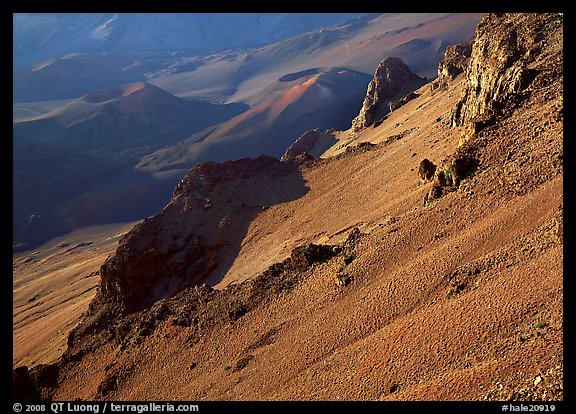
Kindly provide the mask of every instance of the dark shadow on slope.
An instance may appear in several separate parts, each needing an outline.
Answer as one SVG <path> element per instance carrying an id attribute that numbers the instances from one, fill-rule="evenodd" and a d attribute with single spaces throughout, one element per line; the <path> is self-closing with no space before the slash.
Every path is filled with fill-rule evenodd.
<path id="1" fill-rule="evenodd" d="M 126 160 L 107 161 L 77 154 L 64 155 L 27 161 L 19 158 L 15 163 L 13 179 L 13 252 L 33 249 L 56 237 L 86 226 L 139 220 L 156 213 L 170 200 L 171 193 L 179 178 L 175 176 L 159 179 L 145 173 L 134 171 L 132 163 Z"/>
<path id="2" fill-rule="evenodd" d="M 122 312 L 129 313 L 145 308 L 162 298 L 168 297 L 187 287 L 200 284 L 208 280 L 214 284 L 222 280 L 238 255 L 251 222 L 266 209 L 274 205 L 295 200 L 306 194 L 308 189 L 297 164 L 282 162 L 266 155 L 253 159 L 245 158 L 220 164 L 213 162 L 197 163 L 176 187 L 171 202 L 159 213 L 139 223 L 120 240 L 116 253 L 105 262 L 101 269 L 102 281 L 98 300 L 119 305 Z"/>

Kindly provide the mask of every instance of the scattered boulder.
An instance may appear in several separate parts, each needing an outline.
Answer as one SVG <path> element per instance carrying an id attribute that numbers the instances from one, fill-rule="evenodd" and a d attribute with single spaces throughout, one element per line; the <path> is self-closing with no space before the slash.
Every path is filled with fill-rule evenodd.
<path id="1" fill-rule="evenodd" d="M 470 176 L 475 170 L 478 164 L 478 160 L 471 156 L 463 149 L 458 151 L 436 168 L 432 180 L 432 187 L 426 195 L 424 199 L 424 206 L 427 206 L 430 201 L 440 198 L 443 195 L 455 190 L 459 187 L 461 180 Z"/>
<path id="2" fill-rule="evenodd" d="M 350 156 L 362 153 L 368 151 L 369 151 L 378 147 L 378 144 L 374 144 L 370 142 L 361 142 L 354 146 L 347 146 L 345 152 L 342 153 L 337 155 L 337 158 L 341 158 Z"/>
<path id="3" fill-rule="evenodd" d="M 421 184 L 429 182 L 433 180 L 437 166 L 430 161 L 426 157 L 421 161 L 418 172 Z"/>
<path id="4" fill-rule="evenodd" d="M 336 276 L 336 285 L 340 287 L 345 287 L 349 285 L 352 281 L 352 276 L 347 273 L 341 272 L 339 272 Z"/>

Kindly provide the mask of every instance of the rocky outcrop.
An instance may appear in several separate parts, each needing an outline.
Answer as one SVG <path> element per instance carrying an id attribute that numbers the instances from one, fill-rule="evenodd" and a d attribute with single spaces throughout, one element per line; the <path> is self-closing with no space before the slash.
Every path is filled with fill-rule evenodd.
<path id="1" fill-rule="evenodd" d="M 419 172 L 420 178 L 422 183 L 432 181 L 432 186 L 424 198 L 424 206 L 427 206 L 431 202 L 450 192 L 455 191 L 460 186 L 460 182 L 474 173 L 478 166 L 478 161 L 475 157 L 474 149 L 469 146 L 462 146 L 453 154 L 437 166 L 431 163 L 425 163 L 426 159 L 421 163 Z M 423 170 L 423 164 L 427 164 L 426 173 L 420 174 Z"/>
<path id="2" fill-rule="evenodd" d="M 107 259 L 101 268 L 101 281 L 99 294 L 103 300 L 120 305 L 123 312 L 131 312 L 147 306 L 159 299 L 171 295 L 185 287 L 202 283 L 210 276 L 217 278 L 223 276 L 231 262 L 233 253 L 238 250 L 247 227 L 253 218 L 264 209 L 274 204 L 292 200 L 303 195 L 307 191 L 297 166 L 266 156 L 262 156 L 255 159 L 243 159 L 221 163 L 207 162 L 194 166 L 177 186 L 169 203 L 161 212 L 140 222 L 120 240 L 115 254 Z"/>
<path id="3" fill-rule="evenodd" d="M 467 41 L 451 45 L 447 48 L 443 59 L 439 62 L 438 69 L 438 79 L 441 84 L 452 80 L 457 76 L 465 71 L 468 65 L 472 51 L 473 39 Z"/>
<path id="4" fill-rule="evenodd" d="M 334 134 L 317 128 L 306 132 L 299 137 L 286 151 L 283 155 L 280 160 L 284 162 L 295 160 L 298 155 L 305 153 L 313 158 L 317 158 L 335 143 L 337 142 Z"/>
<path id="5" fill-rule="evenodd" d="M 421 185 L 432 180 L 437 167 L 436 165 L 426 158 L 421 161 L 419 168 L 418 174 L 420 179 Z"/>
<path id="6" fill-rule="evenodd" d="M 466 73 L 466 87 L 452 114 L 452 125 L 465 127 L 464 131 L 466 136 L 470 137 L 485 127 L 494 123 L 496 117 L 514 106 L 523 99 L 536 78 L 546 70 L 550 70 L 550 65 L 544 64 L 539 53 L 545 45 L 545 33 L 557 25 L 562 24 L 563 17 L 557 13 L 490 13 L 482 18 L 476 29 L 476 35 Z"/>
<path id="7" fill-rule="evenodd" d="M 545 90 L 545 99 L 558 100 L 556 104 L 551 105 L 551 114 L 562 113 L 557 108 L 561 108 L 563 60 L 562 44 L 558 43 L 562 36 L 557 34 L 562 30 L 563 15 L 559 13 L 493 13 L 485 16 L 478 24 L 470 58 L 466 71 L 466 82 L 463 94 L 452 112 L 452 127 L 462 127 L 463 136 L 455 153 L 444 159 L 435 170 L 430 191 L 425 196 L 424 205 L 459 187 L 461 180 L 474 173 L 480 162 L 477 156 L 478 146 L 486 145 L 486 139 L 482 140 L 477 134 L 484 129 L 500 122 L 509 116 L 527 100 L 533 92 Z M 447 51 L 447 56 L 439 66 L 439 78 L 448 79 L 459 71 L 450 69 L 454 60 L 465 66 L 465 48 L 461 45 Z M 423 177 L 421 164 L 420 176 L 421 182 L 425 182 Z M 512 151 L 505 156 L 510 159 Z M 489 130 L 483 137 L 490 136 Z M 517 192 L 524 191 L 518 187 Z M 469 139 L 476 136 L 475 140 Z"/>
<path id="8" fill-rule="evenodd" d="M 408 66 L 400 59 L 396 57 L 388 57 L 379 64 L 375 72 L 374 77 L 369 83 L 363 105 L 359 114 L 352 122 L 352 127 L 353 131 L 357 132 L 369 126 L 390 111 L 389 103 L 400 98 L 417 89 L 428 81 L 418 76 L 411 72 Z"/>

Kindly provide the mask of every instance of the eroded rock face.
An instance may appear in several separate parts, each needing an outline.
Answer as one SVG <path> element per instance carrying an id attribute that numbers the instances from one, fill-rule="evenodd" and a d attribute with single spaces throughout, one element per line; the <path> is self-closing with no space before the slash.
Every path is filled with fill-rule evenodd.
<path id="1" fill-rule="evenodd" d="M 453 80 L 457 76 L 465 71 L 468 65 L 471 56 L 473 40 L 472 39 L 467 41 L 451 45 L 447 48 L 443 59 L 439 62 L 438 69 L 438 79 L 440 83 Z"/>
<path id="2" fill-rule="evenodd" d="M 233 259 L 228 254 L 237 250 L 251 220 L 261 211 L 271 205 L 296 199 L 308 191 L 297 167 L 268 156 L 262 156 L 255 159 L 243 159 L 221 163 L 209 162 L 199 164 L 192 168 L 176 187 L 171 200 L 160 213 L 139 223 L 121 239 L 115 254 L 107 259 L 101 268 L 100 296 L 119 305 L 124 311 L 129 312 L 148 306 L 158 299 L 169 296 L 185 287 L 200 284 L 210 276 L 215 278 L 223 277 Z"/>
<path id="3" fill-rule="evenodd" d="M 401 59 L 394 57 L 388 57 L 379 64 L 375 72 L 374 77 L 370 82 L 368 86 L 366 96 L 359 114 L 352 122 L 352 127 L 353 131 L 359 131 L 367 127 L 389 112 L 389 103 L 417 89 L 428 81 L 420 77 L 411 72 L 409 68 Z"/>
<path id="4" fill-rule="evenodd" d="M 470 59 L 466 71 L 466 82 L 463 94 L 452 112 L 452 126 L 462 127 L 463 134 L 456 152 L 441 161 L 433 176 L 431 189 L 424 198 L 424 205 L 459 187 L 461 181 L 474 173 L 480 163 L 477 155 L 476 140 L 470 140 L 484 129 L 497 124 L 508 117 L 528 99 L 533 92 L 545 90 L 544 99 L 556 100 L 556 104 L 551 105 L 550 116 L 563 116 L 557 108 L 562 107 L 563 53 L 560 39 L 564 16 L 560 13 L 498 13 L 489 14 L 482 18 L 477 28 Z M 448 55 L 439 67 L 439 76 L 448 59 Z M 456 55 L 458 50 L 449 48 L 451 54 Z M 486 131 L 484 137 L 490 136 L 490 132 Z M 534 136 L 538 136 L 538 131 L 534 130 Z M 447 68 L 446 76 L 451 75 Z M 510 151 L 505 157 L 511 157 Z M 550 164 L 557 165 L 557 161 Z"/>
<path id="5" fill-rule="evenodd" d="M 528 89 L 535 78 L 541 72 L 539 58 L 545 39 L 544 33 L 562 20 L 561 15 L 552 13 L 492 13 L 483 17 L 477 27 L 470 60 L 466 71 L 467 85 L 462 96 L 452 114 L 452 126 L 466 126 L 466 134 L 470 136 L 492 123 L 495 117 L 521 97 L 522 93 Z"/>

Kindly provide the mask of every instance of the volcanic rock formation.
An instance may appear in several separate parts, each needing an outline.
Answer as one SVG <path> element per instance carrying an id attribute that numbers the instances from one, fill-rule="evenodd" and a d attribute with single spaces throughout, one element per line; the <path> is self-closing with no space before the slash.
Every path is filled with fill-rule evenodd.
<path id="1" fill-rule="evenodd" d="M 374 77 L 369 83 L 363 105 L 359 114 L 352 122 L 352 127 L 354 131 L 359 131 L 369 126 L 383 116 L 389 112 L 388 103 L 405 95 L 417 89 L 428 81 L 411 72 L 408 66 L 400 59 L 396 57 L 388 57 L 379 64 L 375 72 Z"/>
<path id="2" fill-rule="evenodd" d="M 547 47 L 545 34 L 560 25 L 562 17 L 558 14 L 547 13 L 491 13 L 482 18 L 477 28 L 470 59 L 466 71 L 466 86 L 461 97 L 452 111 L 452 127 L 463 127 L 458 151 L 443 161 L 435 171 L 432 188 L 425 197 L 424 204 L 458 187 L 462 178 L 466 177 L 474 171 L 478 163 L 474 156 L 475 148 L 478 144 L 470 143 L 470 139 L 483 129 L 496 123 L 497 119 L 502 119 L 509 115 L 536 89 L 550 86 L 554 80 L 560 80 L 559 85 L 562 85 L 563 56 L 561 48 Z M 447 51 L 447 56 L 439 66 L 439 73 L 441 68 L 450 66 L 450 60 L 461 52 L 465 56 L 466 47 L 462 46 L 460 52 L 456 50 Z M 457 60 L 465 63 L 465 58 Z"/>
<path id="3" fill-rule="evenodd" d="M 204 282 L 211 275 L 225 273 L 227 262 L 238 248 L 248 224 L 259 212 L 271 205 L 301 197 L 306 191 L 299 172 L 295 166 L 267 156 L 262 156 L 255 159 L 242 159 L 223 163 L 205 162 L 194 166 L 177 186 L 170 202 L 160 213 L 141 222 L 121 239 L 115 255 L 108 258 L 101 268 L 100 296 L 119 304 L 124 311 L 129 312 L 142 308 L 187 286 Z"/>
<path id="4" fill-rule="evenodd" d="M 561 66 L 557 64 L 549 65 L 541 59 L 540 52 L 545 45 L 543 34 L 558 22 L 558 15 L 550 13 L 528 13 L 522 14 L 500 13 L 491 13 L 482 18 L 476 29 L 476 37 L 466 75 L 468 84 L 452 115 L 452 126 L 465 126 L 467 136 L 476 133 L 486 126 L 494 123 L 495 117 L 507 108 L 513 108 L 530 88 L 542 87 L 558 76 Z M 552 62 L 559 62 L 560 56 L 552 57 Z M 538 77 L 538 85 L 533 85 L 533 81 Z M 555 73 L 545 73 L 539 76 L 543 71 Z"/>
<path id="5" fill-rule="evenodd" d="M 436 165 L 426 158 L 424 158 L 421 162 L 419 168 L 418 174 L 420 179 L 421 184 L 423 184 L 432 180 L 437 167 Z"/>
<path id="6" fill-rule="evenodd" d="M 449 46 L 446 50 L 444 58 L 439 62 L 438 69 L 438 80 L 442 83 L 448 80 L 452 80 L 461 73 L 465 71 L 468 65 L 472 49 L 473 40 L 469 40 L 464 42 L 459 43 Z"/>

